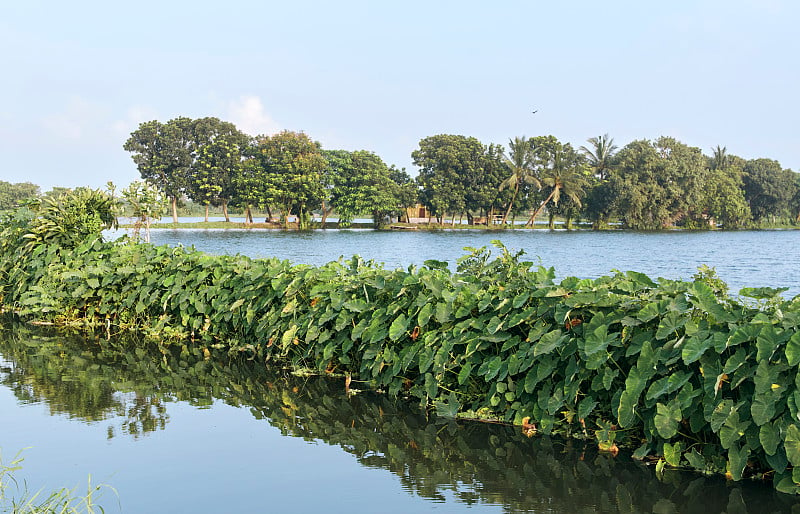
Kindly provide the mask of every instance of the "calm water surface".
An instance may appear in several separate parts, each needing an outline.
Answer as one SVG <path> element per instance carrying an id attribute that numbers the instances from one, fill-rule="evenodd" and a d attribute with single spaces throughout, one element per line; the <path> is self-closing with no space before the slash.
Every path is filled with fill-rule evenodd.
<path id="1" fill-rule="evenodd" d="M 413 406 L 368 393 L 347 396 L 342 379 L 302 378 L 267 371 L 248 362 L 222 364 L 218 359 L 138 350 L 112 342 L 46 337 L 20 327 L 0 337 L 0 441 L 6 460 L 10 451 L 26 447 L 24 471 L 16 476 L 36 488 L 83 484 L 90 473 L 94 482 L 112 483 L 120 498 L 107 491 L 100 500 L 107 512 L 468 512 L 738 512 L 793 512 L 800 500 L 775 492 L 770 485 L 751 482 L 727 483 L 722 477 L 704 477 L 693 473 L 669 472 L 659 481 L 652 468 L 621 455 L 615 458 L 597 452 L 595 445 L 538 436 L 528 439 L 515 428 L 489 424 L 447 421 L 428 416 Z"/>
<path id="2" fill-rule="evenodd" d="M 186 245 L 217 254 L 241 254 L 253 257 L 277 257 L 295 262 L 319 265 L 342 256 L 348 258 L 357 254 L 384 264 L 390 268 L 420 265 L 427 259 L 447 260 L 453 268 L 457 258 L 465 254 L 464 247 L 491 246 L 491 240 L 499 240 L 512 250 L 524 250 L 528 259 L 548 267 L 554 267 L 558 277 L 572 276 L 595 278 L 617 270 L 642 272 L 654 278 L 689 279 L 702 264 L 716 268 L 718 275 L 727 282 L 734 293 L 744 287 L 789 287 L 786 297 L 800 294 L 800 231 L 791 230 L 718 232 L 699 231 L 693 232 L 682 231 L 649 233 L 614 231 L 498 231 L 474 230 L 414 231 L 318 230 L 306 232 L 271 230 L 185 230 L 159 229 L 152 231 L 151 239 L 155 244 Z"/>

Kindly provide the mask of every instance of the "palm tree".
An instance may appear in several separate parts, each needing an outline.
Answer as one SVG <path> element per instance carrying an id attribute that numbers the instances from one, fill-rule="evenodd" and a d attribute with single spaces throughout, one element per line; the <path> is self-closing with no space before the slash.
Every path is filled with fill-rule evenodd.
<path id="1" fill-rule="evenodd" d="M 584 172 L 585 168 L 580 157 L 569 144 L 563 145 L 559 144 L 550 151 L 549 164 L 541 179 L 541 184 L 552 188 L 548 196 L 531 215 L 526 225 L 533 227 L 536 217 L 551 200 L 557 206 L 562 194 L 568 196 L 579 208 L 581 204 L 581 198 L 584 194 L 582 189 L 586 183 L 586 178 Z"/>
<path id="2" fill-rule="evenodd" d="M 613 144 L 613 138 L 608 137 L 608 133 L 602 136 L 592 137 L 586 141 L 593 147 L 590 149 L 581 145 L 580 150 L 586 155 L 588 164 L 592 169 L 595 176 L 601 180 L 605 180 L 613 166 L 612 161 L 618 147 Z"/>
<path id="3" fill-rule="evenodd" d="M 713 154 L 710 161 L 710 167 L 712 170 L 723 169 L 727 167 L 730 159 L 727 153 L 726 147 L 721 147 L 717 144 L 716 148 L 712 148 Z"/>
<path id="4" fill-rule="evenodd" d="M 505 224 L 514 204 L 522 184 L 532 184 L 541 189 L 541 183 L 536 176 L 534 166 L 534 154 L 530 139 L 523 137 L 517 137 L 509 141 L 510 157 L 503 155 L 503 159 L 505 163 L 511 171 L 511 175 L 501 183 L 499 189 L 501 191 L 507 187 L 513 188 L 513 193 L 512 198 L 503 217 L 502 223 Z"/>

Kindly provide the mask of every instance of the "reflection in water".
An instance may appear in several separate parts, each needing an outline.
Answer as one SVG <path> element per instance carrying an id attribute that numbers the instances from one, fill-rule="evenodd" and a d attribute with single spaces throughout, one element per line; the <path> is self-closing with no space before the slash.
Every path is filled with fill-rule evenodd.
<path id="1" fill-rule="evenodd" d="M 204 359 L 201 349 L 195 355 L 181 349 L 145 349 L 132 343 L 36 335 L 19 326 L 0 340 L 0 383 L 11 389 L 21 402 L 45 402 L 54 414 L 65 414 L 81 421 L 109 423 L 109 438 L 124 434 L 137 438 L 152 431 L 169 429 L 169 403 L 183 401 L 211 410 L 215 401 L 248 409 L 254 417 L 280 429 L 284 435 L 333 444 L 356 457 L 364 467 L 387 470 L 396 475 L 407 491 L 433 502 L 453 501 L 468 505 L 498 505 L 510 512 L 782 512 L 794 510 L 795 498 L 774 492 L 769 484 L 727 483 L 720 478 L 671 471 L 658 481 L 652 468 L 625 458 L 598 453 L 593 445 L 544 437 L 525 438 L 517 428 L 481 423 L 444 421 L 378 394 L 364 393 L 348 398 L 341 379 L 304 378 L 268 371 L 249 361 L 228 361 L 220 356 Z M 287 494 L 305 494 L 299 489 Z"/>

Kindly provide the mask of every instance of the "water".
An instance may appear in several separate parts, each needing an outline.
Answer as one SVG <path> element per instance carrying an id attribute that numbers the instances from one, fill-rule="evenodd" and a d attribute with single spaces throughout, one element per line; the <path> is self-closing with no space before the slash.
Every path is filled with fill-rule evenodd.
<path id="1" fill-rule="evenodd" d="M 341 378 L 296 378 L 246 362 L 223 364 L 216 359 L 138 350 L 111 342 L 41 336 L 21 326 L 0 338 L 0 442 L 7 460 L 9 451 L 28 446 L 24 468 L 17 476 L 36 488 L 81 484 L 91 472 L 93 482 L 111 483 L 119 493 L 119 500 L 108 490 L 100 499 L 107 512 L 419 512 L 423 511 L 499 513 L 506 512 L 789 512 L 800 500 L 776 492 L 768 485 L 750 482 L 728 483 L 723 478 L 668 471 L 660 481 L 651 466 L 597 452 L 594 444 L 522 435 L 518 428 L 479 423 L 447 421 L 428 416 L 413 406 L 370 393 L 347 396 Z"/>
<path id="2" fill-rule="evenodd" d="M 529 260 L 554 268 L 558 277 L 572 276 L 594 278 L 610 273 L 614 270 L 642 272 L 654 278 L 690 279 L 700 265 L 712 266 L 735 294 L 743 287 L 789 287 L 786 298 L 800 293 L 800 231 L 790 230 L 716 232 L 702 231 L 680 231 L 649 233 L 622 231 L 498 231 L 476 230 L 410 231 L 342 230 L 317 230 L 305 232 L 274 230 L 187 230 L 160 229 L 152 231 L 151 240 L 156 244 L 193 246 L 213 254 L 241 254 L 253 257 L 277 257 L 299 263 L 319 265 L 342 256 L 348 258 L 356 254 L 385 264 L 387 268 L 421 266 L 427 258 L 448 261 L 453 269 L 457 258 L 465 254 L 464 247 L 490 246 L 496 238 L 512 250 L 524 250 Z"/>

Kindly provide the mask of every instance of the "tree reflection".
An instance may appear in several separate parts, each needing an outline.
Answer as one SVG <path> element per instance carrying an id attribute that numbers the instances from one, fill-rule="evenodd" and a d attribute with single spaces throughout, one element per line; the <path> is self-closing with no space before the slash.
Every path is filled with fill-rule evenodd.
<path id="1" fill-rule="evenodd" d="M 122 434 L 136 438 L 169 425 L 168 404 L 181 400 L 202 408 L 216 401 L 249 409 L 253 416 L 279 428 L 283 435 L 335 444 L 354 456 L 364 466 L 392 471 L 407 491 L 435 502 L 453 498 L 464 504 L 497 504 L 512 512 L 707 512 L 712 505 L 728 512 L 778 512 L 793 508 L 796 499 L 774 492 L 770 485 L 745 482 L 727 484 L 724 479 L 672 471 L 657 480 L 653 468 L 621 456 L 614 458 L 576 440 L 561 440 L 544 437 L 525 438 L 518 428 L 481 423 L 437 419 L 403 402 L 375 393 L 346 394 L 343 379 L 303 378 L 268 370 L 248 360 L 229 360 L 227 356 L 179 347 L 149 347 L 133 341 L 84 340 L 56 334 L 46 334 L 18 326 L 0 336 L 0 354 L 8 362 L 0 367 L 0 383 L 10 388 L 21 402 L 45 402 L 53 414 L 62 414 L 89 422 L 108 422 L 108 438 Z"/>

